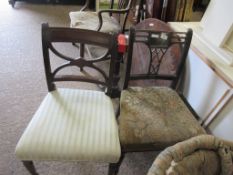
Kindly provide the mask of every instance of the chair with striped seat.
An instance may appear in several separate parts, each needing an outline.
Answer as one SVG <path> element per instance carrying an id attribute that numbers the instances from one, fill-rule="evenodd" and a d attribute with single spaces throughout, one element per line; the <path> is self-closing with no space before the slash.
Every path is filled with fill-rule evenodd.
<path id="1" fill-rule="evenodd" d="M 116 97 L 118 93 L 117 83 L 118 79 L 116 75 L 116 65 L 120 63 L 118 57 L 116 36 L 95 31 L 79 29 L 49 27 L 47 24 L 42 24 L 42 43 L 46 77 L 48 88 L 48 93 L 35 113 L 16 146 L 16 155 L 24 164 L 31 174 L 37 174 L 34 165 L 32 161 L 88 161 L 101 162 L 110 163 L 110 167 L 114 167 L 114 163 L 118 162 L 121 153 L 118 133 L 118 129 L 111 97 Z M 57 49 L 57 45 L 72 42 L 80 42 L 100 46 L 108 50 L 103 56 L 93 60 L 86 59 L 83 57 L 73 58 L 64 54 L 64 53 Z M 86 90 L 74 88 L 56 88 L 55 83 L 62 81 L 66 82 L 71 81 L 76 81 L 99 84 L 106 92 L 95 90 Z M 55 57 L 61 58 L 65 61 L 62 65 L 55 67 L 54 62 Z M 102 70 L 101 65 L 105 62 L 110 65 L 108 70 Z M 109 168 L 109 174 L 113 173 Z M 92 88 L 99 88 L 99 85 Z M 64 46 L 58 49 L 64 49 Z"/>

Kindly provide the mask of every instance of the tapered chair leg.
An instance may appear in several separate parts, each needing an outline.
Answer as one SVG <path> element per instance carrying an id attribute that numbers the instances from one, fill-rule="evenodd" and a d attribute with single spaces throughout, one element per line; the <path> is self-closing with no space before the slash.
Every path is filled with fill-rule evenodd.
<path id="1" fill-rule="evenodd" d="M 109 164 L 108 175 L 117 175 L 121 164 L 123 160 L 124 157 L 124 153 L 122 153 L 120 158 L 118 162 L 116 163 L 111 163 Z"/>
<path id="2" fill-rule="evenodd" d="M 36 171 L 35 167 L 32 161 L 23 161 L 22 160 L 23 164 L 30 173 L 32 175 L 39 175 Z"/>

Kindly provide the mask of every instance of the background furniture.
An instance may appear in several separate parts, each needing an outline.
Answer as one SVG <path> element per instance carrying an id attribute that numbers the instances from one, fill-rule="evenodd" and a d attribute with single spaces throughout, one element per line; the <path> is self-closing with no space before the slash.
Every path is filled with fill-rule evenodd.
<path id="1" fill-rule="evenodd" d="M 118 94 L 118 76 L 116 73 L 120 63 L 117 51 L 117 41 L 116 36 L 98 32 L 78 29 L 64 28 L 53 28 L 43 23 L 42 28 L 42 41 L 46 78 L 49 91 L 28 125 L 20 139 L 16 147 L 16 155 L 24 164 L 31 174 L 37 174 L 32 162 L 33 160 L 42 161 L 89 161 L 111 163 L 117 162 L 121 155 L 118 133 L 118 129 L 113 105 L 110 97 L 116 96 Z M 91 60 L 84 57 L 71 56 L 63 50 L 65 43 L 70 43 L 72 42 L 86 44 L 92 44 L 107 49 L 107 52 L 97 59 Z M 71 89 L 63 84 L 66 88 L 56 88 L 54 83 L 65 82 L 69 81 L 82 82 L 100 85 L 105 92 L 98 91 L 95 85 L 92 90 L 76 89 Z M 63 59 L 63 64 L 59 65 L 53 63 L 55 58 Z M 108 70 L 102 69 L 105 62 L 108 66 Z M 111 165 L 109 172 L 111 175 Z M 77 69 L 73 70 L 74 66 Z M 51 52 L 55 55 L 50 54 Z"/>
<path id="2" fill-rule="evenodd" d="M 130 30 L 128 51 L 127 64 L 125 79 L 123 90 L 121 93 L 120 102 L 119 129 L 121 146 L 122 148 L 122 159 L 125 153 L 143 151 L 160 150 L 176 143 L 197 135 L 204 134 L 205 130 L 201 127 L 195 117 L 195 114 L 183 98 L 181 94 L 180 96 L 175 90 L 178 81 L 185 64 L 185 60 L 189 49 L 192 35 L 192 31 L 190 30 L 186 33 L 169 32 L 149 30 L 134 30 L 132 27 Z M 139 43 L 143 44 L 147 47 L 151 57 L 147 58 L 141 58 L 150 63 L 143 73 L 131 73 L 131 67 L 133 50 L 136 49 L 134 43 Z M 160 68 L 166 58 L 165 54 L 169 53 L 168 50 L 174 47 L 180 48 L 179 63 L 173 75 L 160 72 Z M 151 79 L 173 80 L 170 88 L 166 87 L 150 86 L 145 87 L 139 86 L 134 87 L 129 85 L 129 81 L 146 80 L 144 79 L 153 80 Z M 152 57 L 155 53 L 156 57 Z M 171 58 L 173 56 L 169 54 Z"/>
<path id="3" fill-rule="evenodd" d="M 233 1 L 224 0 L 222 1 L 216 0 L 212 0 L 209 5 L 203 17 L 200 22 L 200 26 L 202 27 L 201 33 L 203 39 L 207 41 L 206 43 L 209 43 L 209 47 L 211 47 L 223 60 L 224 61 L 230 65 L 233 66 L 233 15 L 231 7 L 233 6 Z"/>
<path id="4" fill-rule="evenodd" d="M 155 0 L 157 1 L 149 0 L 141 0 L 142 4 L 146 4 L 145 5 L 145 18 L 156 18 L 165 21 L 188 21 L 190 20 L 192 15 L 192 11 L 194 0 Z M 141 5 L 140 9 L 142 9 L 142 5 Z"/>
<path id="5" fill-rule="evenodd" d="M 109 5 L 110 9 L 99 10 L 98 12 L 89 11 L 85 11 L 89 5 L 90 4 L 90 0 L 86 0 L 85 4 L 81 10 L 80 11 L 72 12 L 69 13 L 70 18 L 71 22 L 70 24 L 71 28 L 78 28 L 92 30 L 98 31 L 111 34 L 124 33 L 125 31 L 126 23 L 129 13 L 130 8 L 132 3 L 132 0 L 126 1 L 119 1 L 118 8 L 119 9 L 113 9 L 114 5 L 114 0 L 110 0 Z M 86 48 L 91 58 L 93 55 L 97 55 L 98 58 L 98 54 L 97 52 L 101 52 L 104 48 L 98 49 L 99 51 L 95 52 L 96 53 L 91 53 L 89 48 L 93 46 L 87 46 Z M 83 56 L 84 54 L 85 49 L 82 44 L 79 46 L 80 56 Z M 93 49 L 91 50 L 96 50 L 96 49 L 91 48 Z M 73 44 L 77 46 L 74 42 Z"/>
<path id="6" fill-rule="evenodd" d="M 113 9 L 113 4 L 114 0 L 111 0 L 109 5 L 110 9 L 107 9 L 101 10 L 97 12 L 84 11 L 91 1 L 87 0 L 85 6 L 81 9 L 81 11 L 74 12 L 70 12 L 71 25 L 70 26 L 74 28 L 80 28 L 94 30 L 103 32 L 108 33 L 115 33 L 124 32 L 125 30 L 126 21 L 128 16 L 129 12 L 132 2 L 132 0 L 126 1 L 119 1 L 118 9 Z M 114 17 L 113 14 L 117 16 Z"/>
<path id="7" fill-rule="evenodd" d="M 13 8 L 16 2 L 17 1 L 23 1 L 32 3 L 36 3 L 51 4 L 62 4 L 69 5 L 73 4 L 82 5 L 85 3 L 85 0 L 77 0 L 79 1 L 75 0 L 10 0 L 8 1 L 12 6 Z M 89 7 L 93 9 L 94 7 L 95 9 L 95 0 L 90 0 L 90 2 L 91 2 Z"/>
<path id="8" fill-rule="evenodd" d="M 195 11 L 202 11 L 206 9 L 210 1 L 211 0 L 194 0 L 193 9 Z"/>

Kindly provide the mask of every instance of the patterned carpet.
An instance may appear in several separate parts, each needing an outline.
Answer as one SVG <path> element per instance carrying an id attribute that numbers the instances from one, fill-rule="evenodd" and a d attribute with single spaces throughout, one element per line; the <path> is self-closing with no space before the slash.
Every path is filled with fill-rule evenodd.
<path id="1" fill-rule="evenodd" d="M 21 2 L 17 2 L 14 10 L 8 3 L 7 0 L 1 1 L 0 4 L 0 88 L 0 175 L 27 175 L 29 174 L 22 165 L 20 161 L 14 156 L 14 148 L 24 129 L 47 92 L 42 59 L 41 36 L 41 23 L 47 22 L 52 26 L 69 26 L 69 22 L 68 11 L 79 9 L 78 6 L 41 5 L 29 4 Z M 35 162 L 36 167 L 40 175 L 100 175 L 107 174 L 108 164 L 65 162 Z M 155 151 L 151 153 L 138 153 L 128 154 L 124 160 L 120 170 L 119 174 L 124 175 L 142 175 L 146 173 L 156 155 Z"/>

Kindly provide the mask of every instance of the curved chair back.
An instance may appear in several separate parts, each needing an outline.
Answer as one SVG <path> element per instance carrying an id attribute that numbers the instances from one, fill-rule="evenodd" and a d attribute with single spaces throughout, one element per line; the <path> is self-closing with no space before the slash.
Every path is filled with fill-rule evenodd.
<path id="1" fill-rule="evenodd" d="M 190 45 L 192 36 L 192 30 L 190 29 L 186 32 L 170 32 L 158 31 L 140 30 L 136 30 L 132 27 L 130 30 L 128 51 L 127 64 L 126 74 L 125 78 L 124 89 L 126 89 L 130 80 L 140 80 L 144 79 L 151 80 L 163 80 L 170 81 L 169 87 L 170 86 L 175 89 L 179 80 L 183 69 Z M 140 47 L 145 47 L 144 52 L 137 63 L 137 64 L 132 65 L 133 55 L 134 50 L 137 49 L 136 44 L 140 44 L 139 48 Z M 135 71 L 132 74 L 132 68 L 135 69 L 135 66 L 142 71 L 136 74 Z M 158 85 L 155 81 L 153 85 Z M 147 54 L 149 58 L 145 58 Z"/>
<path id="2" fill-rule="evenodd" d="M 42 41 L 44 61 L 46 77 L 49 92 L 55 89 L 55 83 L 63 81 L 77 81 L 97 84 L 102 86 L 106 88 L 106 94 L 113 96 L 113 94 L 118 92 L 117 82 L 118 81 L 114 75 L 118 74 L 116 68 L 119 63 L 117 49 L 117 40 L 115 35 L 112 35 L 95 31 L 85 30 L 81 29 L 65 28 L 57 28 L 49 27 L 48 24 L 42 24 Z M 83 54 L 83 56 L 78 56 L 73 58 L 57 50 L 54 46 L 55 43 L 80 43 L 83 45 L 88 44 L 97 46 L 105 48 L 106 52 L 98 58 L 92 60 L 86 56 L 88 54 Z M 61 65 L 57 66 L 52 69 L 51 62 L 50 52 L 54 53 L 58 57 L 66 62 Z M 63 73 L 62 69 L 63 70 L 71 66 L 76 67 L 80 70 L 80 74 L 70 75 L 72 74 Z M 102 77 L 97 77 L 93 75 L 86 74 L 84 68 L 90 68 L 99 73 Z M 110 64 L 108 72 L 102 69 L 101 68 L 100 64 L 104 63 L 102 62 L 110 60 Z"/>

